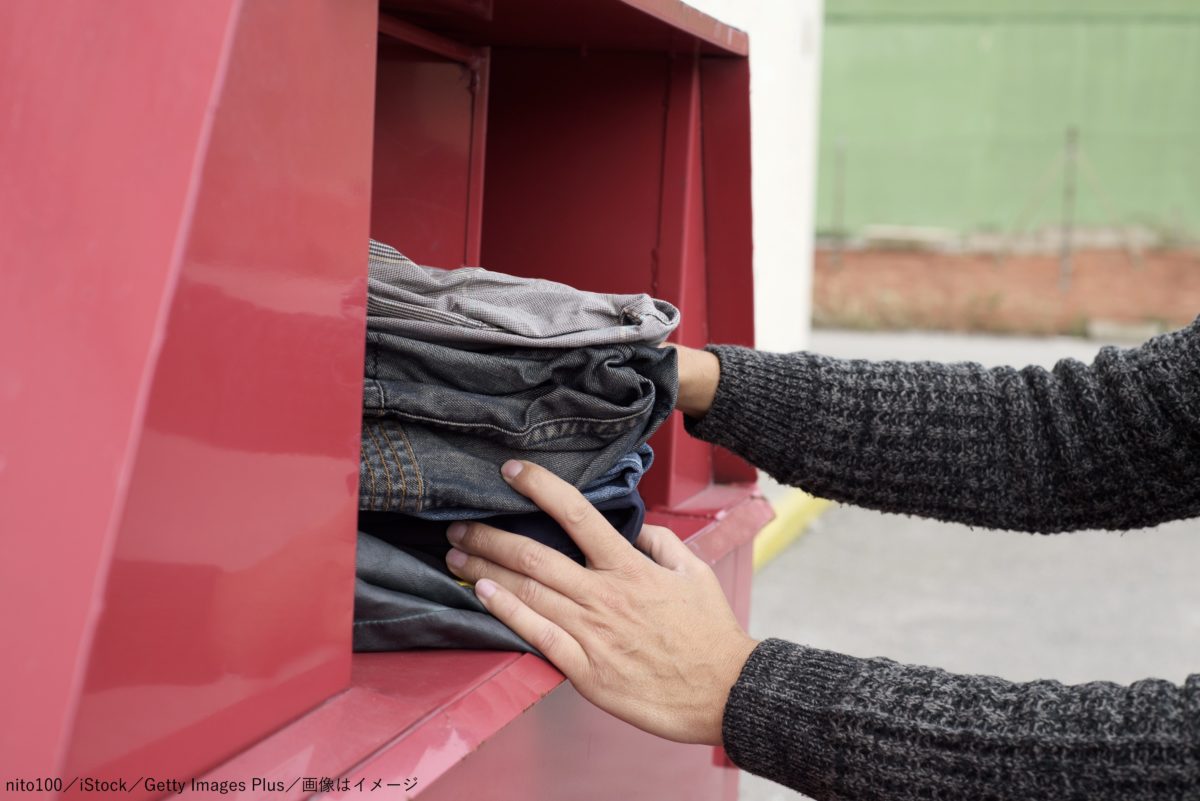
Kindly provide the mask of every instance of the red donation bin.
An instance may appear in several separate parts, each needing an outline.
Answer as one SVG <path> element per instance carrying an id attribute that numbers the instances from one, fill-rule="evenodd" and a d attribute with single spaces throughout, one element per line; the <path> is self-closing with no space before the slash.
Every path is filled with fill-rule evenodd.
<path id="1" fill-rule="evenodd" d="M 374 787 L 420 799 L 735 799 L 737 775 L 718 748 L 674 744 L 642 733 L 589 706 L 548 663 L 527 654 L 458 651 L 352 654 L 350 649 L 368 236 L 393 244 L 418 262 L 449 268 L 471 265 L 608 292 L 651 292 L 683 310 L 677 341 L 752 344 L 748 37 L 675 0 L 196 0 L 189 2 L 11 0 L 0 5 L 0 220 L 0 335 L 0 517 L 4 660 L 0 663 L 0 778 L 70 798 L 90 796 L 110 782 L 128 798 L 164 797 L 176 789 L 246 798 L 353 797 Z M 743 624 L 748 614 L 752 537 L 771 516 L 746 463 L 685 435 L 678 414 L 651 440 L 658 456 L 642 487 L 652 522 L 670 527 L 714 567 Z"/>

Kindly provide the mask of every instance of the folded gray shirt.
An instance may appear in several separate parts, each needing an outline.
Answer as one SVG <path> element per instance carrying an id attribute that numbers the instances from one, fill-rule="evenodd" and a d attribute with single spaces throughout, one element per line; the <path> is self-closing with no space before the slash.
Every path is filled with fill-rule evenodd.
<path id="1" fill-rule="evenodd" d="M 606 294 L 587 292 L 553 281 L 518 277 L 474 267 L 449 270 L 417 265 L 392 247 L 372 240 L 369 249 L 368 276 L 368 329 L 429 342 L 467 344 L 477 348 L 498 346 L 571 348 L 616 344 L 660 344 L 679 323 L 679 311 L 671 304 L 644 294 Z"/>
<path id="2" fill-rule="evenodd" d="M 735 347 L 713 347 L 721 362 L 721 381 L 711 410 L 702 420 L 687 419 L 689 432 L 731 449 L 779 479 L 825 497 L 878 509 L 982 526 L 1035 532 L 1137 528 L 1200 515 L 1200 318 L 1185 329 L 1155 338 L 1136 349 L 1104 348 L 1090 366 L 1064 359 L 1050 371 L 957 364 L 849 361 L 807 353 L 768 354 Z M 1102 681 L 1069 687 L 1051 680 L 1022 683 L 839 654 L 769 638 L 756 647 L 731 692 L 724 714 L 724 746 L 735 764 L 820 799 L 978 801 L 1200 799 L 1200 674 L 1179 685 L 1155 679 L 1123 686 Z"/>

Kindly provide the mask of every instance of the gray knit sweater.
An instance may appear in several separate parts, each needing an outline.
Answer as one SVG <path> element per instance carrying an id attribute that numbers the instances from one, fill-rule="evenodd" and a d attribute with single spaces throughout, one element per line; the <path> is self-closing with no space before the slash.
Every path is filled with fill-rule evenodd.
<path id="1" fill-rule="evenodd" d="M 1091 366 L 1064 359 L 1052 369 L 986 369 L 978 365 L 849 361 L 806 353 L 770 354 L 729 346 L 711 347 L 721 361 L 721 379 L 711 411 L 701 420 L 687 420 L 689 432 L 731 449 L 779 479 L 824 497 L 878 509 L 990 527 L 1045 533 L 1090 528 L 1129 529 L 1200 515 L 1200 317 L 1192 325 L 1130 350 L 1103 348 Z M 1022 683 L 838 654 L 770 638 L 757 646 L 733 688 L 724 715 L 724 745 L 735 764 L 824 801 L 1035 799 L 1200 799 L 1200 674 L 1179 686 L 1155 679 L 1125 687 L 1103 681 L 1068 687 L 1053 681 Z"/>

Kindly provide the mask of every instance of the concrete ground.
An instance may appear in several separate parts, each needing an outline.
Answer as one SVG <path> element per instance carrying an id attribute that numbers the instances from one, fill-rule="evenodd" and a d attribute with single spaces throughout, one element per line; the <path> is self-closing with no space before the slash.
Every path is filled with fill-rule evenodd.
<path id="1" fill-rule="evenodd" d="M 751 633 L 758 638 L 774 636 L 859 656 L 884 656 L 900 661 L 938 666 L 955 672 L 992 674 L 1019 681 L 1050 677 L 1070 684 L 1099 679 L 1126 683 L 1151 676 L 1181 682 L 1189 672 L 1200 672 L 1200 520 L 1185 521 L 1127 534 L 1094 532 L 1044 536 L 976 529 L 834 505 L 799 540 L 757 574 L 753 591 Z M 815 331 L 810 348 L 829 355 L 875 359 L 971 360 L 990 365 L 1051 364 L 1065 355 L 1088 362 L 1101 344 L 1074 339 L 1031 339 L 943 335 Z M 742 774 L 741 801 L 780 801 L 804 796 L 748 774 Z"/>

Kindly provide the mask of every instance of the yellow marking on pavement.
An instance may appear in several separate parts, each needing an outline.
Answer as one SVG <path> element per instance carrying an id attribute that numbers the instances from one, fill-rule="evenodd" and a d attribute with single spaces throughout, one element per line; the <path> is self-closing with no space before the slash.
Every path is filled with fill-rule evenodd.
<path id="1" fill-rule="evenodd" d="M 758 533 L 754 541 L 753 552 L 753 568 L 756 572 L 780 554 L 806 531 L 808 527 L 832 502 L 815 497 L 800 490 L 791 490 L 787 495 L 772 503 L 776 515 L 774 519 Z"/>

